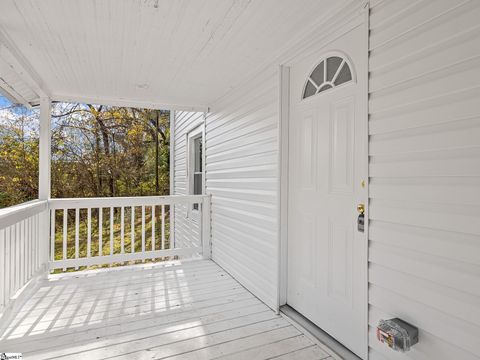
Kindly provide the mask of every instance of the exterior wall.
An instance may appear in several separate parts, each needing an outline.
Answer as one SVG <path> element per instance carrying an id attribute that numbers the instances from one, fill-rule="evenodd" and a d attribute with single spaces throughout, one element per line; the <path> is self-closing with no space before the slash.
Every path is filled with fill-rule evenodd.
<path id="1" fill-rule="evenodd" d="M 278 118 L 279 90 L 278 67 L 272 66 L 271 70 L 265 73 L 250 85 L 232 93 L 225 99 L 214 104 L 214 110 L 206 117 L 205 140 L 206 162 L 205 168 L 206 184 L 206 193 L 212 195 L 212 258 L 216 262 L 264 302 L 273 308 L 277 307 L 278 238 L 277 223 L 278 208 L 277 204 L 278 162 Z M 174 159 L 174 172 L 173 187 L 175 195 L 187 194 L 187 133 L 204 122 L 203 113 L 185 112 L 175 112 Z M 177 206 L 175 210 L 175 242 L 179 245 L 188 245 L 190 224 L 196 229 L 196 224 L 187 218 L 185 207 Z"/>
<path id="2" fill-rule="evenodd" d="M 214 104 L 212 112 L 207 116 L 206 127 L 207 160 L 206 169 L 206 181 L 207 193 L 212 194 L 212 256 L 214 260 L 253 293 L 272 308 L 277 308 L 278 284 L 278 205 L 278 133 L 279 85 L 278 68 L 273 66 L 241 90 L 229 95 L 227 99 Z"/>
<path id="3" fill-rule="evenodd" d="M 363 7 L 361 2 L 355 0 L 338 3 L 340 7 L 334 15 L 328 13 L 311 28 L 310 32 L 302 35 L 260 72 L 213 104 L 206 120 L 206 192 L 212 195 L 212 255 L 214 260 L 255 295 L 272 308 L 277 309 L 279 305 L 279 257 L 279 202 L 279 165 L 280 83 L 279 64 L 286 64 L 298 56 L 302 56 L 318 43 L 323 42 L 338 31 L 340 26 L 350 18 L 356 18 Z"/>
<path id="4" fill-rule="evenodd" d="M 370 30 L 369 139 L 370 172 L 369 245 L 369 324 L 370 360 L 480 359 L 480 351 L 476 345 L 480 336 L 480 228 L 478 221 L 480 210 L 480 52 L 479 35 L 480 2 L 476 1 L 371 0 Z M 279 82 L 278 67 L 273 65 L 252 81 L 213 105 L 206 121 L 207 192 L 212 194 L 212 213 L 213 259 L 258 297 L 272 307 L 277 306 L 278 212 L 278 106 Z M 420 341 L 409 353 L 401 354 L 388 350 L 376 341 L 374 330 L 379 319 L 399 316 L 420 328 Z M 185 191 L 184 130 L 177 130 L 176 142 L 175 194 Z M 194 121 L 195 116 L 185 113 L 175 121 L 179 129 Z M 304 46 L 286 55 L 291 59 L 308 49 Z"/>
<path id="5" fill-rule="evenodd" d="M 478 343 L 480 336 L 480 176 L 480 25 L 480 1 L 395 1 L 372 1 L 370 20 L 370 168 L 369 287 L 370 359 L 457 359 L 468 360 L 480 358 Z M 420 342 L 411 351 L 403 355 L 385 349 L 376 341 L 374 329 L 379 319 L 399 316 L 420 328 Z"/>
<path id="6" fill-rule="evenodd" d="M 176 111 L 174 114 L 174 127 L 173 156 L 174 162 L 173 167 L 173 195 L 188 195 L 187 166 L 187 135 L 192 130 L 203 124 L 204 120 L 204 112 L 198 112 Z M 187 217 L 187 209 L 185 205 L 176 205 L 174 210 L 175 242 L 175 247 L 181 247 L 202 246 L 199 242 L 200 236 L 200 221 Z"/>

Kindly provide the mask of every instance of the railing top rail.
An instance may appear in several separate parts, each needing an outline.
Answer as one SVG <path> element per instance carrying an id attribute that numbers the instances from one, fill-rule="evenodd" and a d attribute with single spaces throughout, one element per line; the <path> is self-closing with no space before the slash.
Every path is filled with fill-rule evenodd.
<path id="1" fill-rule="evenodd" d="M 0 210 L 0 230 L 26 219 L 43 211 L 47 209 L 48 201 L 44 200 L 35 200 L 27 202 L 21 204 L 5 208 Z"/>
<path id="2" fill-rule="evenodd" d="M 51 199 L 49 201 L 49 205 L 50 209 L 84 208 L 117 207 L 142 206 L 143 205 L 150 206 L 159 205 L 188 204 L 199 203 L 209 196 L 207 195 L 173 195 L 169 196 L 151 196 L 129 197 L 113 197 L 91 198 L 73 198 Z"/>

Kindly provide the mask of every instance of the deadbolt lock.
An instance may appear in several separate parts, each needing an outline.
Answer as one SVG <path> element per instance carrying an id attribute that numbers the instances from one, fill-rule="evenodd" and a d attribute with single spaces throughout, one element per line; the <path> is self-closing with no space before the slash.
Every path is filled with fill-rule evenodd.
<path id="1" fill-rule="evenodd" d="M 363 215 L 365 211 L 365 205 L 362 203 L 361 203 L 357 205 L 357 209 L 358 213 Z"/>
<path id="2" fill-rule="evenodd" d="M 365 226 L 365 214 L 364 216 L 365 209 L 365 205 L 361 203 L 357 205 L 357 210 L 359 214 L 357 220 L 357 230 L 360 232 L 364 232 Z"/>

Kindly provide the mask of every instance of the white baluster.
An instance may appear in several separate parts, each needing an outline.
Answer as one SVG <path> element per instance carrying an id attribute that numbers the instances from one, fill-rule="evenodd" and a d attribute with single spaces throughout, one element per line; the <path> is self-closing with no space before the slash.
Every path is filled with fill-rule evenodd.
<path id="1" fill-rule="evenodd" d="M 121 243 L 121 252 L 123 255 L 124 251 L 124 236 L 125 238 L 124 229 L 124 220 L 125 210 L 123 206 L 121 208 Z"/>
<path id="2" fill-rule="evenodd" d="M 91 257 L 91 208 L 88 208 L 87 211 L 87 257 Z"/>
<path id="3" fill-rule="evenodd" d="M 79 213 L 80 209 L 76 207 L 75 212 L 75 259 L 78 260 L 79 256 Z M 78 267 L 79 266 L 75 266 L 76 271 Z"/>

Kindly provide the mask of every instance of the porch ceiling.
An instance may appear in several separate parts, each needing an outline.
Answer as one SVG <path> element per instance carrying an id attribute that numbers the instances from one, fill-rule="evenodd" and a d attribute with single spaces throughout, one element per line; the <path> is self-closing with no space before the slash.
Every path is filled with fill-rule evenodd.
<path id="1" fill-rule="evenodd" d="M 96 102 L 108 104 L 155 107 L 159 106 L 204 108 L 259 71 L 313 26 L 342 5 L 346 1 L 316 0 L 192 0 L 188 1 L 168 0 L 48 0 L 2 0 L 0 15 L 0 79 L 6 79 L 0 86 L 12 96 L 23 98 L 26 102 L 35 103 L 39 96 L 47 95 L 56 100 Z"/>

